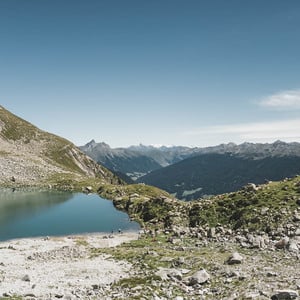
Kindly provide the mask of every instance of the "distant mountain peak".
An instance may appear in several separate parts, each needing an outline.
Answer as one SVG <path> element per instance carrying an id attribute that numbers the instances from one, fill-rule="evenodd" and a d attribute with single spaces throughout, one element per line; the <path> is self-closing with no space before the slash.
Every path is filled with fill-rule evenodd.
<path id="1" fill-rule="evenodd" d="M 110 149 L 110 146 L 106 143 L 105 142 L 101 142 L 97 143 L 93 138 L 91 141 L 87 143 L 83 146 L 80 147 L 92 149 L 97 147 L 98 149 L 98 147 Z"/>
<path id="2" fill-rule="evenodd" d="M 94 146 L 96 143 L 94 139 L 91 140 L 91 141 L 86 144 L 86 146 Z"/>

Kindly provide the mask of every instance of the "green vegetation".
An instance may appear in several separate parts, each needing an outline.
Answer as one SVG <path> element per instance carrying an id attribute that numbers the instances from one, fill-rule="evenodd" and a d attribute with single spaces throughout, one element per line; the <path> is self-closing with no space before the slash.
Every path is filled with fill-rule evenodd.
<path id="1" fill-rule="evenodd" d="M 87 177 L 76 175 L 72 173 L 57 173 L 52 175 L 44 181 L 44 184 L 50 186 L 55 189 L 62 190 L 77 191 L 81 191 L 84 189 L 88 186 L 92 187 L 92 191 L 96 192 L 97 188 L 101 184 L 101 180 L 97 178 L 93 177 Z"/>
<path id="2" fill-rule="evenodd" d="M 268 232 L 275 229 L 283 222 L 292 222 L 293 212 L 297 207 L 297 202 L 300 197 L 300 176 L 291 179 L 262 185 L 256 190 L 249 190 L 247 187 L 237 192 L 215 196 L 210 199 L 191 202 L 189 211 L 190 225 L 192 226 L 208 224 L 213 227 L 219 224 L 232 226 L 234 229 L 243 228 L 247 228 L 250 230 L 261 230 Z"/>
<path id="3" fill-rule="evenodd" d="M 77 237 L 75 241 L 77 245 L 87 247 L 89 246 L 89 244 L 85 238 L 83 237 Z"/>
<path id="4" fill-rule="evenodd" d="M 83 153 L 73 144 L 68 140 L 41 130 L 28 122 L 14 115 L 3 108 L 0 109 L 0 139 L 3 139 L 7 144 L 8 149 L 12 148 L 12 154 L 1 150 L 0 155 L 12 155 L 13 160 L 20 155 L 25 159 L 22 163 L 26 166 L 30 160 L 30 166 L 33 170 L 35 163 L 37 169 L 42 171 L 46 183 L 47 172 L 50 176 L 49 183 L 65 188 L 69 186 L 72 190 L 71 176 L 75 179 L 75 189 L 79 186 L 78 181 L 90 181 L 90 178 L 97 177 L 98 181 L 97 185 L 104 184 L 119 184 L 123 182 L 120 179 L 107 169 L 99 165 Z M 42 182 L 33 182 L 32 185 L 40 185 Z M 56 173 L 54 167 L 58 167 Z"/>
<path id="5" fill-rule="evenodd" d="M 39 130 L 34 126 L 28 122 L 12 114 L 3 108 L 1 109 L 0 110 L 0 119 L 4 124 L 2 131 L 1 130 L 0 135 L 7 139 L 15 141 L 18 140 L 23 140 L 23 142 L 27 143 L 31 140 L 36 138 Z"/>
<path id="6" fill-rule="evenodd" d="M 20 296 L 14 295 L 15 296 L 5 297 L 1 297 L 0 300 L 20 300 L 24 299 Z"/>
<path id="7" fill-rule="evenodd" d="M 0 151 L 0 156 L 6 156 L 10 154 L 11 153 L 1 150 Z"/>
<path id="8" fill-rule="evenodd" d="M 185 202 L 174 199 L 168 194 L 157 188 L 140 184 L 119 186 L 113 185 L 103 185 L 98 189 L 98 193 L 103 197 L 113 199 L 114 205 L 118 208 L 127 212 L 133 218 L 145 226 L 152 226 L 160 228 L 169 227 L 173 225 L 188 226 L 207 226 L 214 227 L 218 225 L 230 227 L 233 229 L 246 228 L 252 231 L 259 230 L 266 232 L 274 230 L 283 223 L 289 222 L 293 223 L 293 214 L 295 210 L 299 205 L 300 193 L 300 176 L 280 182 L 273 182 L 256 187 L 251 185 L 245 186 L 242 190 L 235 192 L 189 202 Z"/>
<path id="9" fill-rule="evenodd" d="M 92 256 L 106 254 L 117 260 L 131 262 L 135 269 L 136 275 L 129 278 L 124 278 L 114 284 L 114 287 L 118 286 L 127 289 L 133 290 L 140 287 L 143 291 L 144 295 L 152 296 L 154 290 L 158 295 L 166 297 L 165 291 L 161 290 L 159 287 L 162 281 L 170 280 L 166 274 L 178 270 L 186 270 L 182 276 L 186 279 L 198 270 L 205 269 L 210 273 L 217 272 L 222 272 L 224 262 L 233 251 L 240 251 L 246 258 L 249 254 L 249 251 L 240 249 L 237 245 L 227 244 L 228 248 L 216 243 L 212 243 L 207 246 L 201 246 L 197 245 L 197 239 L 189 238 L 184 238 L 178 239 L 179 243 L 175 245 L 170 242 L 171 235 L 160 233 L 154 237 L 151 235 L 143 235 L 140 239 L 126 243 L 114 248 L 95 248 L 91 249 Z M 173 296 L 182 296 L 186 295 L 184 290 L 173 284 L 172 289 Z M 210 285 L 211 288 L 220 287 L 220 277 L 215 276 L 211 278 Z M 241 290 L 245 289 L 247 285 L 247 281 L 240 281 L 236 279 L 235 286 L 240 286 Z M 162 277 L 160 270 L 166 270 L 165 273 L 166 278 Z M 211 295 L 211 299 L 215 299 L 215 295 Z"/>
<path id="10" fill-rule="evenodd" d="M 70 142 L 64 139 L 40 130 L 29 123 L 19 118 L 2 108 L 0 112 L 1 128 L 1 137 L 6 140 L 18 141 L 22 144 L 32 143 L 30 149 L 34 152 L 36 141 L 39 146 L 36 155 L 48 162 L 50 167 L 54 165 L 60 168 L 56 173 L 50 172 L 48 176 L 44 176 L 42 181 L 35 182 L 31 185 L 51 186 L 53 189 L 96 192 L 104 198 L 111 199 L 117 208 L 127 212 L 131 217 L 145 226 L 164 228 L 175 225 L 186 226 L 193 226 L 204 225 L 215 226 L 219 224 L 229 226 L 234 229 L 245 228 L 270 232 L 284 222 L 293 222 L 293 212 L 298 206 L 300 196 L 299 177 L 288 180 L 262 185 L 257 189 L 246 187 L 239 191 L 190 202 L 182 202 L 175 199 L 168 193 L 152 186 L 141 184 L 133 184 L 127 185 L 115 175 L 108 170 L 97 164 L 86 156 Z M 238 158 L 228 155 L 210 154 L 204 157 L 195 157 L 188 160 L 190 169 L 200 164 L 202 169 L 216 174 L 215 170 L 211 170 L 210 159 L 215 167 L 223 166 L 222 172 L 217 172 L 219 178 L 229 180 L 235 184 L 241 180 L 233 180 L 253 163 L 243 158 Z M 255 163 L 260 162 L 260 167 L 254 173 L 262 168 L 274 172 L 273 166 L 265 167 L 275 160 L 255 160 Z M 209 181 L 204 183 L 207 189 L 211 187 L 218 193 L 216 179 L 209 176 Z M 180 176 L 184 173 L 175 171 L 173 165 L 168 169 L 175 176 Z M 235 169 L 227 172 L 225 167 L 230 167 L 233 163 L 239 167 L 237 173 Z M 191 171 L 189 176 L 196 180 L 200 178 L 197 172 Z M 285 169 L 291 169 L 295 164 L 285 166 Z M 1 152 L 0 155 L 10 155 L 5 152 Z M 8 182 L 7 184 L 16 185 L 17 183 Z M 220 189 L 224 189 L 225 185 L 220 185 Z M 181 182 L 179 177 L 176 182 Z"/>
<path id="11" fill-rule="evenodd" d="M 140 223 L 140 224 L 145 225 L 155 224 L 156 226 L 163 227 L 169 226 L 170 216 L 173 211 L 184 209 L 186 204 L 173 198 L 170 194 L 155 187 L 139 184 L 135 184 L 133 185 L 125 185 L 121 186 L 111 185 L 106 185 L 102 186 L 98 189 L 98 193 L 103 197 L 108 199 L 112 199 L 115 206 L 119 209 L 127 212 L 130 216 L 132 218 Z"/>

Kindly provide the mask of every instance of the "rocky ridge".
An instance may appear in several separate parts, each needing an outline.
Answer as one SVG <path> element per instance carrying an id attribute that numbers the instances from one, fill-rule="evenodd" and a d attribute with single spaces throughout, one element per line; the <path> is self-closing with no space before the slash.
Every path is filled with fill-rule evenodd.
<path id="1" fill-rule="evenodd" d="M 83 153 L 74 145 L 70 142 L 62 138 L 41 130 L 24 120 L 12 114 L 4 108 L 0 106 L 0 179 L 0 185 L 12 185 L 12 183 L 16 186 L 23 185 L 27 186 L 41 184 L 47 185 L 49 183 L 54 184 L 63 181 L 67 178 L 72 178 L 74 181 L 89 178 L 97 178 L 104 183 L 117 183 L 118 179 L 109 171 L 103 167 L 97 164 L 90 158 Z"/>

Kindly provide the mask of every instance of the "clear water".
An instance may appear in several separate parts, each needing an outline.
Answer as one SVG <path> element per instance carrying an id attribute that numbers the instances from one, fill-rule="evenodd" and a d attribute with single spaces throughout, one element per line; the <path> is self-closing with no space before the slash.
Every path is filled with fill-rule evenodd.
<path id="1" fill-rule="evenodd" d="M 127 214 L 116 209 L 111 201 L 100 198 L 98 195 L 92 194 L 88 195 L 80 193 L 76 193 L 53 191 L 22 190 L 0 189 L 0 240 L 7 240 L 17 238 L 40 236 L 53 236 L 88 233 L 116 231 L 120 229 L 123 231 L 135 231 L 140 228 L 138 223 L 130 221 Z"/>

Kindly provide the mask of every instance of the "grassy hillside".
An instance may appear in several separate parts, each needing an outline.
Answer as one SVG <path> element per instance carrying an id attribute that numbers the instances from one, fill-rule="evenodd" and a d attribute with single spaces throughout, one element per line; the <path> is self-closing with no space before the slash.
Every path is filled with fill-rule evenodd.
<path id="1" fill-rule="evenodd" d="M 34 184 L 45 182 L 49 179 L 59 181 L 67 176 L 73 175 L 74 182 L 82 179 L 86 177 L 97 178 L 105 183 L 118 183 L 118 178 L 109 171 L 96 163 L 82 152 L 73 144 L 68 140 L 41 130 L 35 126 L 11 113 L 3 107 L 0 107 L 0 142 L 1 148 L 0 157 L 3 174 L 2 182 L 8 182 L 11 177 L 16 178 L 16 184 L 20 183 L 27 184 L 31 183 Z"/>
<path id="2" fill-rule="evenodd" d="M 190 224 L 192 226 L 207 224 L 211 226 L 215 226 L 219 224 L 230 226 L 235 229 L 246 228 L 252 230 L 261 230 L 268 233 L 284 224 L 293 224 L 296 220 L 297 210 L 300 205 L 300 176 L 291 179 L 287 179 L 283 181 L 267 183 L 256 187 L 253 185 L 248 185 L 239 191 L 216 196 L 209 199 L 190 202 L 189 214 Z"/>
<path id="3" fill-rule="evenodd" d="M 235 192 L 223 194 L 205 199 L 201 199 L 188 202 L 177 200 L 161 190 L 147 185 L 106 186 L 102 186 L 98 191 L 101 196 L 109 199 L 113 199 L 114 203 L 118 208 L 128 212 L 130 216 L 146 226 L 156 226 L 162 228 L 173 226 L 185 226 L 189 227 L 206 226 L 212 227 L 219 226 L 225 226 L 234 230 L 245 229 L 253 231 L 261 231 L 269 233 L 287 224 L 296 224 L 299 213 L 300 205 L 300 176 L 277 182 L 271 182 L 257 186 L 253 184 L 247 185 L 240 190 Z"/>

